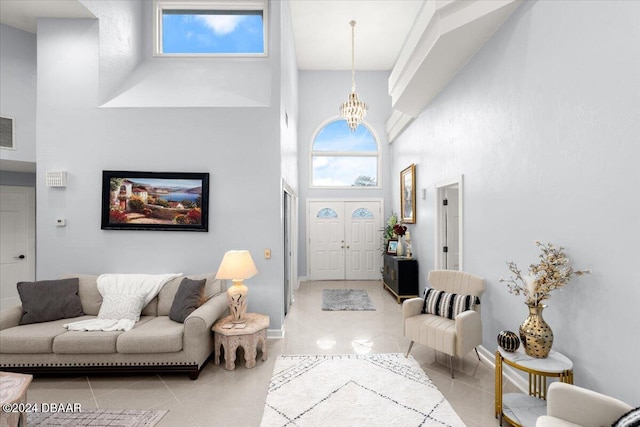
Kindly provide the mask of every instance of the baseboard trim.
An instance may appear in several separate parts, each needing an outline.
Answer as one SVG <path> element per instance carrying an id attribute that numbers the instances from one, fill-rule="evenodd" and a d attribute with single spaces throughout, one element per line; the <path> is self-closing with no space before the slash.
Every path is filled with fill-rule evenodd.
<path id="1" fill-rule="evenodd" d="M 278 329 L 267 329 L 267 339 L 280 339 L 284 338 L 284 325 L 282 328 Z"/>
<path id="2" fill-rule="evenodd" d="M 516 387 L 524 394 L 528 394 L 528 384 L 526 379 L 517 373 L 517 371 L 505 364 L 503 364 L 503 374 L 506 380 L 513 384 Z M 495 371 L 495 354 L 490 352 L 486 348 L 482 346 L 478 346 L 478 352 L 483 362 Z"/>

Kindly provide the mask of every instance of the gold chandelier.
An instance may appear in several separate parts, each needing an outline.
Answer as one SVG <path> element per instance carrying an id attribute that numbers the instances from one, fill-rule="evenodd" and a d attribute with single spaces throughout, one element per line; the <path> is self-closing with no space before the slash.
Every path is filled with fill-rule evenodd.
<path id="1" fill-rule="evenodd" d="M 352 28 L 352 85 L 351 92 L 348 97 L 348 101 L 341 104 L 340 107 L 340 116 L 347 121 L 347 124 L 353 133 L 356 129 L 365 117 L 367 112 L 368 107 L 364 102 L 359 100 L 355 88 L 355 57 L 354 53 L 355 47 L 355 29 L 356 21 L 352 19 L 349 23 Z"/>

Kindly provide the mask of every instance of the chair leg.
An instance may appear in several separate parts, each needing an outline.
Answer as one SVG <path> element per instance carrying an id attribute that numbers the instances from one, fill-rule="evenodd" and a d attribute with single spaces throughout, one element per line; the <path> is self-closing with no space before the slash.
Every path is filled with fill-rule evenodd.
<path id="1" fill-rule="evenodd" d="M 481 359 L 478 352 L 477 347 L 474 347 L 474 349 L 475 351 L 479 361 L 481 361 Z"/>
<path id="2" fill-rule="evenodd" d="M 410 345 L 409 346 L 408 350 L 405 356 L 407 359 L 408 357 L 410 352 L 413 346 L 414 342 L 415 341 L 411 341 Z"/>
<path id="3" fill-rule="evenodd" d="M 451 371 L 451 377 L 454 378 L 453 361 L 452 363 L 453 357 L 454 356 L 449 355 L 449 359 Z"/>

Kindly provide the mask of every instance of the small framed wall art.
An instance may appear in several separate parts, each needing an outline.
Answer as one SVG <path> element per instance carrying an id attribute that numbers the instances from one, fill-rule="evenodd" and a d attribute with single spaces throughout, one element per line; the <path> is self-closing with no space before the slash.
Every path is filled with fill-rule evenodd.
<path id="1" fill-rule="evenodd" d="M 403 223 L 414 224 L 416 221 L 416 207 L 415 203 L 416 199 L 415 180 L 415 164 L 412 164 L 400 172 L 400 192 L 401 198 L 400 202 L 401 222 Z"/>
<path id="2" fill-rule="evenodd" d="M 103 171 L 101 228 L 107 230 L 151 230 L 174 231 L 208 231 L 209 181 L 209 173 L 171 172 Z"/>

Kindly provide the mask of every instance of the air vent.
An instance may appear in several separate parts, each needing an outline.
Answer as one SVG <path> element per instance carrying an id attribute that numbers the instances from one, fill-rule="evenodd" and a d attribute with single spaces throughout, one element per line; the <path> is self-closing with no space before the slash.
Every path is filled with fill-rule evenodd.
<path id="1" fill-rule="evenodd" d="M 4 117 L 0 117 L 0 148 L 5 149 L 15 149 L 14 142 L 14 119 Z"/>

